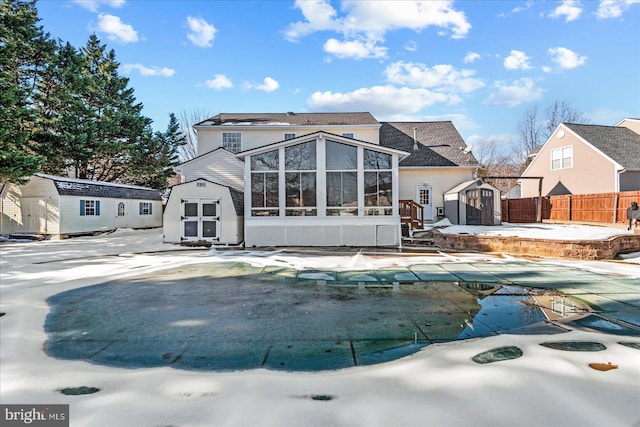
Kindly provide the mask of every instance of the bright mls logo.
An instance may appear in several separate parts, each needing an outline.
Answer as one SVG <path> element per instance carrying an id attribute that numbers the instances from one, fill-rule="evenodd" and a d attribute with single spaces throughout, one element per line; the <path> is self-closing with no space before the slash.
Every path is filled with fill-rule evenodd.
<path id="1" fill-rule="evenodd" d="M 59 405 L 0 405 L 0 421 L 2 426 L 21 426 L 30 425 L 40 427 L 69 427 L 69 405 L 57 404 Z"/>

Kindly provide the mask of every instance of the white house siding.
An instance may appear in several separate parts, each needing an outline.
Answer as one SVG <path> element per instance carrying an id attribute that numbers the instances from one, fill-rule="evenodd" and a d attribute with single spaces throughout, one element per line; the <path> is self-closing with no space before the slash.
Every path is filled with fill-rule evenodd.
<path id="1" fill-rule="evenodd" d="M 540 176 L 544 177 L 542 185 L 542 196 L 546 195 L 560 182 L 574 194 L 584 194 L 614 192 L 618 191 L 616 165 L 602 153 L 587 143 L 568 128 L 561 124 L 553 133 L 530 165 L 524 172 L 522 176 Z M 551 150 L 568 146 L 573 146 L 573 167 L 551 170 Z M 538 180 L 525 179 L 521 182 L 523 198 L 538 197 Z"/>
<path id="2" fill-rule="evenodd" d="M 448 167 L 435 167 L 433 168 L 400 168 L 399 173 L 399 200 L 412 200 L 419 202 L 416 198 L 416 188 L 423 185 L 432 186 L 433 196 L 434 218 L 437 207 L 444 207 L 444 194 L 452 188 L 460 183 L 473 179 L 473 168 L 464 169 L 459 167 L 446 168 Z"/>
<path id="3" fill-rule="evenodd" d="M 172 187 L 170 196 L 165 208 L 163 226 L 163 241 L 167 243 L 180 243 L 182 235 L 182 206 L 181 199 L 208 199 L 219 200 L 219 219 L 220 223 L 219 232 L 219 240 L 213 243 L 226 244 L 239 244 L 244 240 L 243 217 L 237 215 L 233 201 L 228 187 L 204 180 L 197 180 Z M 199 182 L 206 186 L 198 186 Z"/>
<path id="4" fill-rule="evenodd" d="M 52 182 L 48 180 L 36 177 L 32 177 L 26 185 L 6 184 L 2 193 L 0 221 L 0 234 L 28 233 L 33 234 L 59 234 L 59 196 Z"/>
<path id="5" fill-rule="evenodd" d="M 184 163 L 177 168 L 184 178 L 184 182 L 188 182 L 200 178 L 242 190 L 244 186 L 244 180 L 243 176 L 244 170 L 244 162 L 236 158 L 234 154 L 228 151 L 222 149 L 218 149 Z"/>
<path id="6" fill-rule="evenodd" d="M 98 231 L 106 231 L 118 228 L 147 228 L 160 227 L 162 223 L 162 202 L 157 200 L 126 199 L 85 196 L 60 196 L 60 234 L 67 235 Z M 80 208 L 81 200 L 93 200 L 100 201 L 100 215 L 80 215 Z M 140 215 L 140 202 L 151 203 L 151 215 Z M 117 218 L 118 205 L 121 201 L 125 204 L 125 213 L 124 217 Z"/>
<path id="7" fill-rule="evenodd" d="M 372 143 L 379 144 L 379 126 L 339 126 L 335 127 L 329 126 L 230 126 L 216 126 L 215 129 L 208 129 L 205 127 L 198 127 L 198 154 L 201 155 L 222 146 L 222 132 L 240 132 L 242 135 L 242 151 L 245 151 L 284 140 L 284 133 L 295 133 L 297 137 L 320 131 L 331 133 L 337 135 L 342 135 L 342 133 L 353 133 L 355 139 Z"/>

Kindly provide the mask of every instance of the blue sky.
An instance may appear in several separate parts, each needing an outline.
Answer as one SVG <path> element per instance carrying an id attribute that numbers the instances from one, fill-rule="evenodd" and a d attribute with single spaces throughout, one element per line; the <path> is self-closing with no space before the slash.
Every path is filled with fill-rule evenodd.
<path id="1" fill-rule="evenodd" d="M 451 120 L 469 144 L 480 144 L 490 140 L 505 144 L 516 137 L 516 126 L 527 107 L 536 106 L 542 111 L 554 101 L 565 101 L 588 116 L 592 123 L 611 125 L 626 117 L 640 117 L 640 0 L 456 1 L 308 1 L 278 0 L 264 1 L 40 0 L 37 5 L 43 28 L 53 36 L 81 48 L 93 32 L 114 51 L 125 75 L 156 130 L 165 130 L 170 112 L 202 110 L 215 114 L 222 112 L 268 112 L 369 111 L 380 121 Z"/>

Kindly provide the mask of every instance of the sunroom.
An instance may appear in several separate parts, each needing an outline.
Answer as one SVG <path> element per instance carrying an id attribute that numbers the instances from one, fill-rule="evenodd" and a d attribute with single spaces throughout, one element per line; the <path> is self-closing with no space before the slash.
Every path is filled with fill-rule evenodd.
<path id="1" fill-rule="evenodd" d="M 245 159 L 245 245 L 258 247 L 271 246 L 396 246 L 400 244 L 400 219 L 398 207 L 398 162 L 409 153 L 325 132 L 311 134 L 245 151 L 237 154 Z"/>

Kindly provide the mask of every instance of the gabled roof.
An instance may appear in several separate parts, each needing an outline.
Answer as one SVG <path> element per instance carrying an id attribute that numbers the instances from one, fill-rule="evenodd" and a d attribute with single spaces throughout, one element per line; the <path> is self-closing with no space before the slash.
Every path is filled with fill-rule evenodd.
<path id="1" fill-rule="evenodd" d="M 285 140 L 272 143 L 239 152 L 235 154 L 240 158 L 276 149 L 282 146 L 286 146 L 293 145 L 323 137 L 341 143 L 350 145 L 363 146 L 369 149 L 387 153 L 390 154 L 397 154 L 401 160 L 409 154 L 407 152 L 391 147 L 387 147 L 369 142 L 334 134 L 329 132 L 322 131 L 318 131 L 312 133 Z"/>
<path id="2" fill-rule="evenodd" d="M 197 160 L 198 160 L 206 156 L 209 156 L 215 153 L 216 154 L 224 155 L 226 152 L 230 156 L 236 157 L 234 156 L 236 155 L 232 152 L 223 147 L 219 147 L 212 150 L 182 162 L 179 166 L 185 165 Z"/>
<path id="3" fill-rule="evenodd" d="M 336 125 L 340 126 L 347 125 L 379 125 L 379 123 L 369 112 L 299 113 L 288 112 L 286 113 L 221 113 L 196 124 L 193 126 L 293 126 L 323 126 Z"/>
<path id="4" fill-rule="evenodd" d="M 568 128 L 611 159 L 623 167 L 629 169 L 640 169 L 640 135 L 625 127 L 562 123 Z"/>
<path id="5" fill-rule="evenodd" d="M 412 153 L 400 162 L 399 167 L 424 167 L 479 166 L 477 161 L 450 120 L 440 122 L 383 122 L 380 131 L 380 145 Z M 416 132 L 417 150 L 414 146 L 414 127 Z"/>
<path id="6" fill-rule="evenodd" d="M 199 181 L 203 181 L 218 185 L 222 187 L 228 188 L 234 207 L 237 216 L 244 216 L 244 193 L 228 185 L 223 184 L 203 178 L 196 178 L 194 180 L 178 184 L 177 184 L 170 189 L 172 192 L 174 188 L 185 185 L 193 185 L 193 183 Z"/>
<path id="7" fill-rule="evenodd" d="M 161 200 L 161 192 L 145 187 L 131 185 L 72 178 L 36 173 L 34 176 L 53 181 L 55 187 L 59 195 L 113 198 L 151 200 Z"/>

